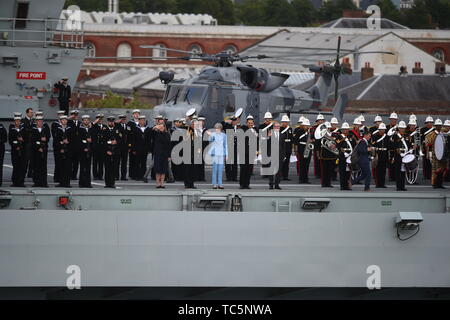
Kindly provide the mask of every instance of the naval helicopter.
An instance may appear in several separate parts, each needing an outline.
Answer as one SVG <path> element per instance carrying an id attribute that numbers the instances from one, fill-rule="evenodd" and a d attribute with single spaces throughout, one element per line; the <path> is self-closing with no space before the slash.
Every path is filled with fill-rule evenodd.
<path id="1" fill-rule="evenodd" d="M 173 52 L 186 54 L 186 56 L 174 57 L 166 57 L 170 59 L 211 61 L 212 65 L 204 67 L 198 75 L 185 79 L 175 79 L 174 73 L 169 71 L 162 71 L 159 75 L 160 81 L 166 85 L 166 91 L 163 99 L 163 103 L 154 107 L 154 114 L 163 116 L 170 121 L 190 115 L 194 109 L 197 116 L 206 117 L 206 126 L 211 127 L 228 116 L 233 116 L 238 109 L 241 117 L 252 116 L 257 124 L 263 119 L 265 113 L 270 111 L 275 121 L 285 114 L 329 114 L 341 120 L 348 101 L 347 95 L 342 94 L 338 97 L 339 84 L 338 79 L 343 74 L 351 74 L 352 70 L 340 63 L 341 56 L 341 37 L 338 37 L 336 59 L 333 65 L 329 63 L 322 66 L 313 65 L 308 66 L 310 71 L 320 75 L 315 84 L 306 91 L 291 89 L 284 84 L 290 75 L 282 73 L 271 73 L 264 69 L 254 67 L 247 61 L 274 58 L 266 55 L 246 56 L 224 52 L 214 55 L 167 48 L 162 49 L 156 46 L 142 45 L 141 48 L 157 49 Z M 335 98 L 336 104 L 331 112 L 321 112 L 320 107 L 326 104 L 330 91 L 333 79 L 335 83 Z M 380 53 L 378 50 L 366 53 Z"/>

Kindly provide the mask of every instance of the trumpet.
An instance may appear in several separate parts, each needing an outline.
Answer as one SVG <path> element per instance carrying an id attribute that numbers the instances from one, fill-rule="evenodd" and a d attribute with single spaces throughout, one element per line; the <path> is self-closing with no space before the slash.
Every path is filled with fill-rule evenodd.
<path id="1" fill-rule="evenodd" d="M 387 136 L 389 136 L 390 137 L 394 135 L 397 130 L 398 126 L 399 125 L 396 125 L 389 129 L 388 133 L 387 131 Z"/>

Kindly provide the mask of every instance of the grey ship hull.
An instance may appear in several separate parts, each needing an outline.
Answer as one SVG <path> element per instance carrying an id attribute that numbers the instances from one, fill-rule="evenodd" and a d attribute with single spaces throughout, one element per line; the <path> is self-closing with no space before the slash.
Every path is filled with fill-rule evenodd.
<path id="1" fill-rule="evenodd" d="M 88 191 L 74 190 L 70 192 L 72 211 L 55 206 L 59 196 L 69 194 L 63 190 L 34 190 L 35 194 L 24 191 L 13 191 L 11 195 L 1 196 L 0 201 L 10 200 L 9 207 L 0 212 L 0 287 L 64 287 L 69 276 L 66 272 L 69 265 L 76 265 L 81 268 L 81 287 L 307 287 L 334 288 L 365 287 L 368 278 L 367 267 L 375 265 L 381 269 L 381 287 L 427 288 L 434 287 L 450 287 L 450 215 L 446 212 L 450 206 L 450 194 L 435 192 L 413 192 L 406 194 L 382 192 L 371 193 L 307 192 L 301 189 L 281 192 L 196 192 L 174 191 L 155 192 L 147 191 Z M 394 220 L 399 211 L 422 211 L 423 219 L 420 232 L 408 241 L 402 242 L 396 238 Z M 303 210 L 300 205 L 307 199 L 330 200 L 329 206 L 321 212 Z M 205 211 L 198 201 L 210 197 L 227 197 L 224 207 Z M 242 198 L 243 212 L 228 212 L 229 200 L 238 193 Z M 38 199 L 38 210 L 23 210 L 32 208 Z"/>

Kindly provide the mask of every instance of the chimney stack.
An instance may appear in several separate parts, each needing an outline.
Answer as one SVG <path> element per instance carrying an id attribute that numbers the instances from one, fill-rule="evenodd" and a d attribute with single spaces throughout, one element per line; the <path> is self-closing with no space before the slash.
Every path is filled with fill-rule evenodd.
<path id="1" fill-rule="evenodd" d="M 423 74 L 424 71 L 421 65 L 421 62 L 415 62 L 415 65 L 413 69 L 412 70 L 413 74 Z"/>
<path id="2" fill-rule="evenodd" d="M 350 58 L 346 57 L 344 59 L 343 57 L 342 67 L 345 68 L 352 69 L 352 67 L 350 63 Z"/>
<path id="3" fill-rule="evenodd" d="M 405 66 L 401 66 L 400 69 L 399 75 L 405 77 L 408 75 L 407 67 Z"/>
<path id="4" fill-rule="evenodd" d="M 368 79 L 374 76 L 374 68 L 371 67 L 369 62 L 366 62 L 364 67 L 362 68 L 361 69 L 361 81 L 367 80 Z"/>

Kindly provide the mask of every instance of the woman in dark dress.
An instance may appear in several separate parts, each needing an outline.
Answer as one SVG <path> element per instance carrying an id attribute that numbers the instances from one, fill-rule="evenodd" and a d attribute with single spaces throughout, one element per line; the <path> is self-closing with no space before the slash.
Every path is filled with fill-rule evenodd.
<path id="1" fill-rule="evenodd" d="M 167 130 L 165 124 L 161 124 L 154 127 L 153 138 L 153 146 L 154 166 L 154 170 L 156 177 L 156 188 L 165 188 L 164 185 L 165 175 L 168 169 L 168 163 L 170 159 L 171 147 L 171 139 L 170 134 Z"/>

